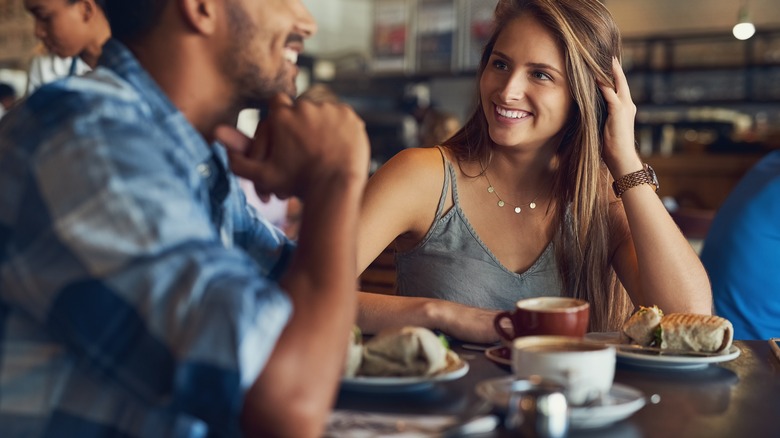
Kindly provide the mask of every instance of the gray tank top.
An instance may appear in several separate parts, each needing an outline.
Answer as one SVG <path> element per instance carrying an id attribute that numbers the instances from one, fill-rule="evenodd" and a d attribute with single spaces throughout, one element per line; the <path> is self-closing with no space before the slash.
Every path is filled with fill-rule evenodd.
<path id="1" fill-rule="evenodd" d="M 552 242 L 547 246 L 540 256 L 528 270 L 519 274 L 509 270 L 500 263 L 490 249 L 486 247 L 469 222 L 459 204 L 455 170 L 451 162 L 444 157 L 445 174 L 443 187 L 434 222 L 421 242 L 409 251 L 396 253 L 395 258 L 397 273 L 397 295 L 435 298 L 456 302 L 471 306 L 490 309 L 507 310 L 513 309 L 517 300 L 530 297 L 562 295 L 562 284 L 559 276 Z M 442 215 L 451 182 L 454 206 L 446 214 Z"/>

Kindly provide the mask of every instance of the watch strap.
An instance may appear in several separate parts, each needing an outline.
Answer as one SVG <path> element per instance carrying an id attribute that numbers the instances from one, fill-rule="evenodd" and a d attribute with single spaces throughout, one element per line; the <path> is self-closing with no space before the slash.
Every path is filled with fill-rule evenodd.
<path id="1" fill-rule="evenodd" d="M 621 197 L 623 193 L 629 189 L 640 185 L 647 184 L 654 186 L 655 190 L 658 191 L 658 184 L 653 171 L 647 164 L 644 164 L 643 169 L 624 175 L 613 182 L 613 189 L 617 198 Z"/>

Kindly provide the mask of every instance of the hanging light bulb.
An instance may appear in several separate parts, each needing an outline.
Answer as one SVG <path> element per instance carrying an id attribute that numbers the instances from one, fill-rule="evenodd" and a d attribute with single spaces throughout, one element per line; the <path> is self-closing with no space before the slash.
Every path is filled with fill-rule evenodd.
<path id="1" fill-rule="evenodd" d="M 742 40 L 747 40 L 755 34 L 755 27 L 749 18 L 747 4 L 743 4 L 739 10 L 738 19 L 738 23 L 734 26 L 732 31 L 735 38 Z"/>

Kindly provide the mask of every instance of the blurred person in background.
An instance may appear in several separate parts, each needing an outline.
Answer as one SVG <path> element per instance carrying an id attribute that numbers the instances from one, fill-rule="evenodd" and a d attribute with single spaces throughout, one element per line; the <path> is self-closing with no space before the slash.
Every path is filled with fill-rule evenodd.
<path id="1" fill-rule="evenodd" d="M 739 182 L 718 210 L 705 239 L 701 254 L 702 261 L 709 275 L 712 286 L 715 313 L 730 320 L 734 327 L 734 339 L 766 339 L 780 336 L 780 238 L 780 151 L 773 151 L 756 164 Z"/>
<path id="2" fill-rule="evenodd" d="M 496 8 L 496 27 L 480 59 L 477 108 L 461 130 L 439 148 L 414 148 L 401 151 L 371 177 L 363 201 L 359 231 L 358 272 L 362 270 L 395 240 L 398 296 L 360 293 L 358 324 L 365 333 L 374 333 L 389 326 L 416 325 L 438 330 L 465 341 L 492 342 L 499 340 L 492 321 L 500 310 L 512 310 L 519 299 L 540 296 L 573 296 L 590 302 L 590 331 L 617 331 L 633 307 L 658 305 L 666 312 L 711 313 L 711 292 L 704 268 L 656 194 L 657 182 L 651 169 L 643 164 L 634 146 L 634 119 L 636 111 L 619 59 L 621 55 L 619 30 L 603 3 L 597 0 L 500 0 Z"/>
<path id="3" fill-rule="evenodd" d="M 30 94 L 41 85 L 66 76 L 83 74 L 96 66 L 103 45 L 110 36 L 110 27 L 104 12 L 105 0 L 24 0 L 25 7 L 34 18 L 35 28 L 35 35 L 41 42 L 43 47 L 39 47 L 29 66 L 26 94 Z"/>
<path id="4" fill-rule="evenodd" d="M 432 147 L 437 146 L 454 135 L 461 127 L 461 123 L 456 116 L 448 112 L 434 108 L 431 108 L 425 113 L 420 124 L 419 134 L 420 138 L 419 147 Z"/>
<path id="5" fill-rule="evenodd" d="M 17 99 L 17 94 L 15 89 L 10 84 L 2 82 L 0 85 L 0 119 L 7 113 L 15 103 Z"/>
<path id="6" fill-rule="evenodd" d="M 109 0 L 105 8 L 114 38 L 105 42 L 97 69 L 88 74 L 46 84 L 13 108 L 0 124 L 0 389 L 0 430 L 4 436 L 121 437 L 321 436 L 337 392 L 356 311 L 355 230 L 370 158 L 364 122 L 346 105 L 293 101 L 298 56 L 317 26 L 300 0 L 235 1 L 231 0 L 153 1 Z M 228 167 L 228 155 L 261 195 L 297 196 L 306 202 L 297 243 L 251 214 Z M 241 109 L 268 106 L 270 110 L 251 139 L 234 129 Z M 222 147 L 252 148 L 251 160 Z"/>

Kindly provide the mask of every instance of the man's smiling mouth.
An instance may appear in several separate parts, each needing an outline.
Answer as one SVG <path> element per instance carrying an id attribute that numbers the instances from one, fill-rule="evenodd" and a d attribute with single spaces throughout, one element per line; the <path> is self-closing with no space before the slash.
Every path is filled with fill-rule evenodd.
<path id="1" fill-rule="evenodd" d="M 288 61 L 293 64 L 297 64 L 298 54 L 299 53 L 295 50 L 287 47 L 284 50 L 284 58 Z"/>

